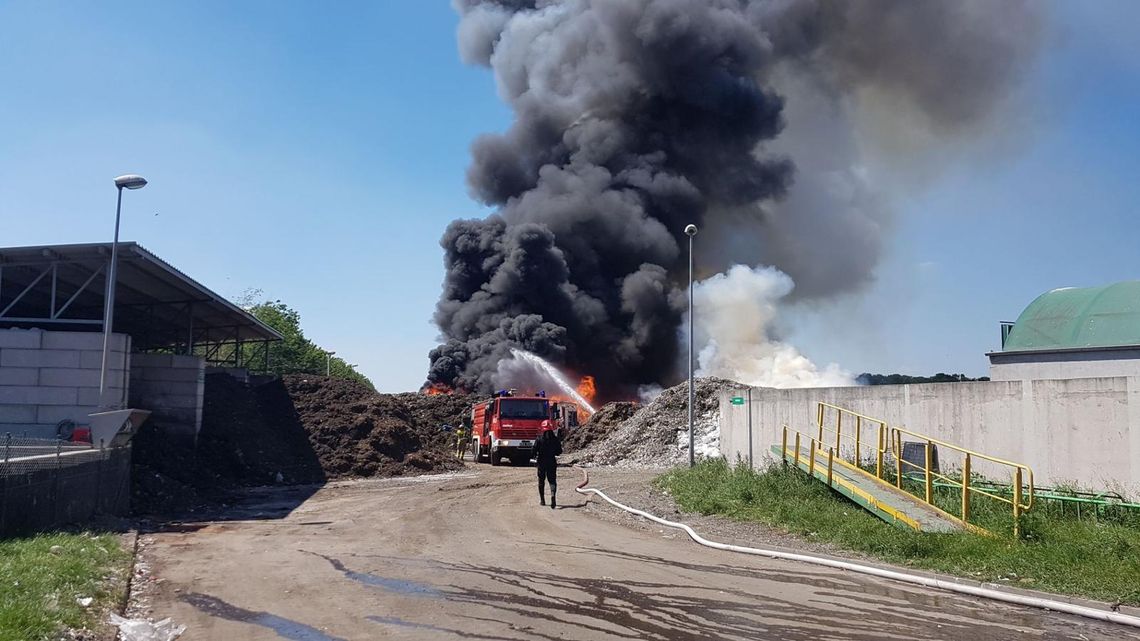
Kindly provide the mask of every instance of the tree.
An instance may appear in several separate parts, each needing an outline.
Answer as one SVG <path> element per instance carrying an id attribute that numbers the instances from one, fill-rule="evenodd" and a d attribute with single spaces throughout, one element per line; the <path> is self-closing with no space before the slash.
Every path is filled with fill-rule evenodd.
<path id="1" fill-rule="evenodd" d="M 979 381 L 990 381 L 989 377 L 971 378 L 961 374 L 947 374 L 941 372 L 929 377 L 913 376 L 894 373 L 889 375 L 865 373 L 860 374 L 855 380 L 859 385 L 891 385 L 929 383 L 966 382 Z"/>
<path id="2" fill-rule="evenodd" d="M 302 374 L 325 375 L 327 367 L 331 377 L 358 381 L 375 390 L 371 381 L 352 367 L 342 358 L 335 356 L 328 360 L 327 351 L 306 338 L 301 328 L 300 313 L 278 300 L 263 300 L 261 290 L 251 290 L 242 297 L 241 304 L 246 311 L 282 335 L 284 340 L 269 344 L 269 371 L 275 374 Z M 243 362 L 258 363 L 264 358 L 264 347 L 256 345 L 243 345 Z"/>

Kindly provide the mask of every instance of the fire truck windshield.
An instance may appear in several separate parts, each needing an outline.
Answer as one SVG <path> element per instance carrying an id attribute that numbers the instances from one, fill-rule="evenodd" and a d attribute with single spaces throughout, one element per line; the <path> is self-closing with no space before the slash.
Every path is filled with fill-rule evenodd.
<path id="1" fill-rule="evenodd" d="M 544 419 L 549 418 L 548 401 L 536 399 L 502 399 L 500 402 L 500 417 L 506 419 Z"/>

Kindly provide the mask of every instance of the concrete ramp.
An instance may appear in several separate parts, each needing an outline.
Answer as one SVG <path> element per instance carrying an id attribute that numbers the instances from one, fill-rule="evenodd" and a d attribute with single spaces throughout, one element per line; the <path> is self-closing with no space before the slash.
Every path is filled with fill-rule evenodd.
<path id="1" fill-rule="evenodd" d="M 795 448 L 790 446 L 783 451 L 778 444 L 771 448 L 775 455 L 782 458 L 785 463 L 796 466 L 888 523 L 904 526 L 917 531 L 946 533 L 966 530 L 968 526 L 959 519 L 886 482 L 881 480 L 839 457 L 829 457 L 827 451 L 815 450 L 814 458 L 809 448 L 799 448 L 798 456 Z"/>

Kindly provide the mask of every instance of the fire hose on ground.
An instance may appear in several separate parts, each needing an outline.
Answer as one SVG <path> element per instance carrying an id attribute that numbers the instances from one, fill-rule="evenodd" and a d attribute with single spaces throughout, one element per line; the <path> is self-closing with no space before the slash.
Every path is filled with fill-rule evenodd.
<path id="1" fill-rule="evenodd" d="M 615 501 L 598 489 L 584 487 L 590 483 L 586 468 L 580 468 L 583 474 L 583 480 L 574 490 L 583 495 L 594 494 L 617 508 L 644 518 L 664 526 L 685 531 L 692 540 L 704 546 L 716 549 L 771 558 L 795 561 L 854 572 L 920 586 L 999 601 L 1012 604 L 1053 611 L 1097 620 L 1140 628 L 1140 617 L 1044 598 L 1013 593 L 1000 590 L 911 574 L 844 561 L 802 554 L 733 545 L 707 540 L 686 524 L 670 521 Z"/>

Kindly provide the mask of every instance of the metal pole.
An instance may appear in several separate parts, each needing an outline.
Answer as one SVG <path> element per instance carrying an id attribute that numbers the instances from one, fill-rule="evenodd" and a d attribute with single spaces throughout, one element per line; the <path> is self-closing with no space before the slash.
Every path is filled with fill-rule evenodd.
<path id="1" fill-rule="evenodd" d="M 193 307 L 193 303 L 187 303 L 188 329 L 187 350 L 185 355 L 192 356 L 194 351 L 194 330 Z"/>
<path id="2" fill-rule="evenodd" d="M 876 477 L 881 479 L 883 476 L 884 451 L 886 447 L 885 424 L 880 423 L 878 428 L 877 437 L 876 470 Z"/>
<path id="3" fill-rule="evenodd" d="M 326 352 L 326 377 L 331 376 L 331 353 Z"/>
<path id="4" fill-rule="evenodd" d="M 962 470 L 962 485 L 961 508 L 961 517 L 963 521 L 968 522 L 970 514 L 970 477 L 972 472 L 971 467 L 971 456 L 966 452 Z"/>
<path id="5" fill-rule="evenodd" d="M 933 455 L 933 446 L 932 442 L 928 440 L 926 444 L 925 453 L 925 499 L 927 503 L 933 504 L 933 477 L 932 473 Z"/>
<path id="6" fill-rule="evenodd" d="M 753 471 L 753 435 L 751 395 L 752 389 L 750 386 L 747 391 L 748 432 L 748 453 L 749 469 Z"/>
<path id="7" fill-rule="evenodd" d="M 108 386 L 108 371 L 110 344 L 110 338 L 113 331 L 113 318 L 117 261 L 117 248 L 119 241 L 119 237 L 121 206 L 123 188 L 118 186 L 118 193 L 114 237 L 105 297 L 104 324 L 103 322 L 104 336 L 101 366 L 99 401 L 100 409 L 108 409 L 106 397 Z"/>
<path id="8" fill-rule="evenodd" d="M 896 487 L 902 489 L 902 447 L 901 432 L 895 431 L 893 443 L 896 472 Z"/>
<path id="9" fill-rule="evenodd" d="M 688 366 L 688 418 L 689 440 L 689 451 L 690 467 L 695 466 L 694 406 L 695 391 L 694 386 L 694 335 L 695 331 L 694 320 L 693 254 L 693 236 L 689 234 L 689 343 Z"/>
<path id="10" fill-rule="evenodd" d="M 1021 530 L 1020 526 L 1022 489 L 1022 469 L 1016 466 L 1014 475 L 1013 496 L 1013 532 L 1015 538 L 1020 538 Z M 1078 521 L 1079 519 L 1079 509 L 1080 505 L 1078 502 Z"/>
<path id="11" fill-rule="evenodd" d="M 56 446 L 55 467 L 52 476 L 52 526 L 57 525 L 59 520 L 59 510 L 60 502 L 59 491 L 61 468 L 61 457 L 62 441 L 57 439 Z"/>
<path id="12" fill-rule="evenodd" d="M 12 435 L 8 432 L 5 438 L 4 467 L 0 470 L 4 473 L 0 475 L 0 536 L 7 534 L 7 489 L 9 474 L 9 463 Z"/>

